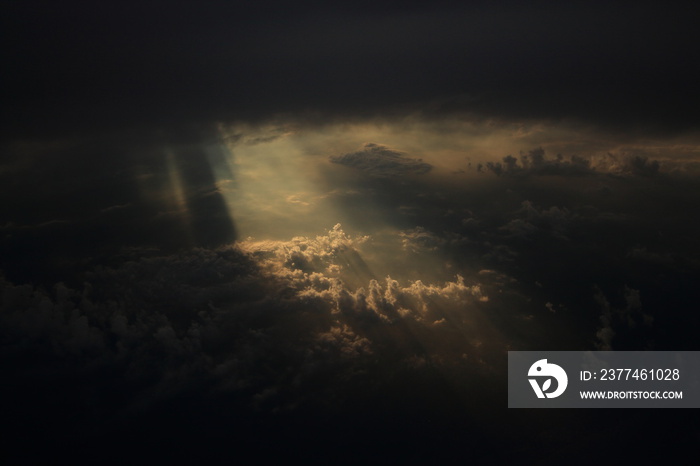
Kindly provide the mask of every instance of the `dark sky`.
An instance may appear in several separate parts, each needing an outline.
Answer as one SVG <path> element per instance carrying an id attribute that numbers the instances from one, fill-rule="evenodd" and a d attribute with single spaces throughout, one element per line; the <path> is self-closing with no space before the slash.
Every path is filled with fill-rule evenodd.
<path id="1" fill-rule="evenodd" d="M 700 432 L 697 416 L 686 410 L 507 410 L 506 371 L 507 350 L 697 350 L 700 212 L 700 162 L 697 15 L 682 2 L 198 2 L 23 2 L 2 2 L 0 24 L 3 68 L 0 74 L 0 394 L 4 432 L 0 439 L 0 457 L 12 464 L 236 462 L 274 464 L 294 458 L 319 464 L 533 462 L 540 464 L 588 464 L 605 459 L 646 460 L 695 451 Z"/>
<path id="2" fill-rule="evenodd" d="M 3 136 L 44 135 L 89 129 L 260 118 L 283 112 L 295 115 L 318 112 L 339 118 L 412 110 L 443 112 L 466 112 L 506 118 L 575 118 L 599 125 L 676 132 L 697 125 L 695 14 L 687 4 L 648 2 L 365 2 L 265 2 L 207 2 L 203 4 L 140 2 L 136 5 L 83 2 L 11 2 L 3 5 Z"/>

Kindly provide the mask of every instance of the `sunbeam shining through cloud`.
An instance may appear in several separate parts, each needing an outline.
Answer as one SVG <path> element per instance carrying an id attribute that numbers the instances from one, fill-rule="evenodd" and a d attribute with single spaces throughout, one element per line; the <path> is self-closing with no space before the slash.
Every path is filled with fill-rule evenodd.
<path id="1" fill-rule="evenodd" d="M 516 410 L 507 408 L 507 356 L 509 351 L 697 351 L 700 256 L 700 127 L 695 17 L 688 8 L 666 3 L 426 2 L 144 2 L 140 5 L 27 1 L 2 6 L 3 78 L 0 135 L 0 406 L 4 427 L 0 455 L 7 464 L 285 463 L 324 464 L 598 464 L 601 450 L 629 462 L 668 461 L 668 452 L 696 454 L 700 423 L 687 410 L 601 413 L 584 410 Z"/>

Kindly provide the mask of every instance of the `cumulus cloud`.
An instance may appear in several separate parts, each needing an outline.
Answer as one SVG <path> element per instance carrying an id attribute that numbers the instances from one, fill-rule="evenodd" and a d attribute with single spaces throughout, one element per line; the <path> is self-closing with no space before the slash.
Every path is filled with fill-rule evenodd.
<path id="1" fill-rule="evenodd" d="M 445 239 L 438 236 L 422 227 L 416 227 L 416 228 L 400 232 L 400 236 L 402 237 L 402 245 L 404 249 L 414 251 L 412 252 L 425 251 L 434 251 L 436 250 L 445 243 Z"/>
<path id="2" fill-rule="evenodd" d="M 594 299 L 601 308 L 600 325 L 596 333 L 598 349 L 608 351 L 614 349 L 635 350 L 650 349 L 654 342 L 649 338 L 649 330 L 652 326 L 654 319 L 650 314 L 642 310 L 642 306 L 639 290 L 627 287 L 624 288 L 624 306 L 616 307 L 612 305 L 600 288 L 595 287 Z"/>
<path id="3" fill-rule="evenodd" d="M 251 409 L 290 410 L 315 400 L 327 400 L 350 395 L 342 386 L 346 381 L 364 377 L 379 364 L 372 357 L 381 353 L 385 377 L 391 378 L 392 366 L 403 367 L 415 358 L 428 358 L 439 364 L 464 364 L 463 354 L 469 353 L 487 361 L 503 341 L 492 339 L 493 347 L 473 343 L 491 331 L 477 309 L 490 300 L 478 283 L 468 284 L 461 275 L 441 284 L 417 280 L 404 283 L 390 277 L 375 278 L 362 259 L 361 248 L 370 238 L 366 236 L 350 237 L 338 224 L 324 235 L 292 238 L 286 241 L 244 241 L 235 246 L 216 249 L 193 249 L 176 254 L 143 256 L 114 267 L 97 267 L 89 272 L 82 287 L 69 287 L 59 282 L 49 291 L 30 285 L 17 285 L 3 279 L 0 325 L 4 356 L 20 361 L 32 354 L 38 364 L 14 367 L 16 377 L 30 371 L 50 384 L 52 361 L 68 357 L 79 373 L 99 367 L 130 385 L 126 405 L 109 408 L 132 413 L 192 391 L 241 397 Z M 103 382 L 86 378 L 87 385 Z"/>
<path id="4" fill-rule="evenodd" d="M 361 245 L 371 239 L 367 236 L 349 237 L 338 223 L 328 234 L 313 238 L 297 237 L 289 241 L 247 241 L 241 243 L 240 248 L 258 258 L 264 271 L 279 280 L 283 280 L 288 288 L 297 290 L 297 296 L 324 300 L 332 306 L 334 313 L 341 312 L 365 314 L 369 312 L 386 322 L 402 317 L 411 316 L 419 320 L 425 315 L 438 310 L 439 306 L 428 305 L 433 300 L 444 300 L 462 304 L 471 301 L 487 301 L 478 284 L 471 286 L 465 285 L 464 278 L 457 276 L 455 281 L 448 282 L 443 285 L 426 285 L 419 279 L 405 286 L 388 276 L 384 279 L 375 278 L 357 250 Z M 410 236 L 401 231 L 404 244 Z M 353 289 L 348 283 L 361 283 Z M 420 238 L 422 230 L 417 230 Z M 362 278 L 366 279 L 362 285 Z"/>
<path id="5" fill-rule="evenodd" d="M 241 406 L 274 414 L 316 404 L 346 406 L 344 414 L 363 406 L 366 392 L 403 415 L 423 401 L 433 423 L 412 433 L 399 415 L 378 435 L 336 436 L 336 445 L 398 445 L 410 461 L 418 448 L 438 464 L 458 452 L 468 461 L 481 458 L 464 440 L 485 446 L 484 457 L 512 460 L 494 444 L 512 444 L 513 455 L 538 450 L 531 423 L 504 439 L 493 407 L 504 406 L 497 390 L 482 422 L 470 433 L 459 409 L 492 398 L 489 384 L 462 375 L 505 359 L 505 348 L 587 349 L 595 346 L 637 349 L 647 344 L 652 314 L 662 349 L 695 349 L 698 225 L 688 213 L 698 210 L 697 180 L 668 176 L 674 159 L 687 159 L 691 177 L 697 174 L 697 136 L 665 139 L 656 149 L 644 130 L 683 132 L 698 125 L 696 79 L 687 52 L 695 19 L 678 9 L 659 23 L 657 7 L 578 6 L 497 8 L 403 2 L 369 8 L 337 6 L 160 8 L 130 9 L 73 9 L 62 4 L 40 11 L 30 6 L 8 9 L 9 48 L 0 158 L 2 205 L 0 264 L 9 278 L 0 280 L 0 346 L 5 400 L 31 432 L 49 422 L 65 433 L 64 423 L 83 426 L 73 442 L 83 450 L 87 417 L 108 420 L 159 404 L 163 427 L 174 407 L 195 418 L 193 431 L 212 424 L 234 456 L 246 440 L 196 414 L 196 400 L 213 400 L 210 409 L 238 419 Z M 220 151 L 214 121 L 264 126 L 280 117 L 280 131 L 231 134 L 233 152 Z M 258 417 L 244 426 L 263 433 L 253 446 L 310 444 L 308 429 L 289 441 Z M 365 433 L 380 416 L 367 407 L 347 429 Z M 557 437 L 586 439 L 578 450 L 563 442 L 549 452 L 585 451 L 591 435 L 574 435 L 557 424 Z M 341 228 L 307 236 L 338 221 L 368 237 L 346 235 Z M 468 173 L 471 162 L 482 160 L 493 177 Z M 245 183 L 246 152 L 261 168 Z M 618 423 L 592 440 L 611 438 L 626 427 Z M 207 452 L 185 435 L 165 435 L 170 446 L 184 440 Z M 286 240 L 232 242 L 249 234 Z M 536 122 L 551 117 L 572 123 L 570 128 Z M 444 422 L 435 406 L 455 414 L 458 423 Z M 137 437 L 126 423 L 119 447 Z M 593 282 L 600 284 L 599 312 L 590 291 Z M 597 129 L 617 125 L 618 133 L 582 129 L 589 122 Z M 636 140 L 642 151 L 626 153 L 621 147 Z M 376 266 L 380 247 L 391 272 Z M 28 452 L 45 443 L 27 435 Z M 678 445 L 670 433 L 659 445 Z M 117 32 L 130 23 L 129 40 Z M 538 149 L 517 155 L 519 147 L 542 147 Z M 662 24 L 651 35 L 644 24 Z M 635 53 L 619 54 L 635 42 Z M 475 118 L 452 117 L 466 110 Z"/>
<path id="6" fill-rule="evenodd" d="M 573 176 L 581 176 L 590 174 L 594 172 L 590 160 L 574 155 L 567 159 L 559 153 L 554 159 L 549 159 L 542 148 L 530 150 L 527 154 L 521 153 L 519 158 L 509 155 L 505 156 L 501 162 L 487 162 L 484 167 L 499 176 L 504 175 L 550 175 Z"/>
<path id="7" fill-rule="evenodd" d="M 660 172 L 660 162 L 656 160 L 650 160 L 647 156 L 631 153 L 625 153 L 618 155 L 607 153 L 605 157 L 599 161 L 596 168 L 601 171 L 619 175 L 637 176 L 644 177 L 652 177 L 657 176 Z"/>
<path id="8" fill-rule="evenodd" d="M 392 149 L 384 145 L 372 143 L 366 143 L 360 150 L 337 156 L 331 156 L 330 160 L 334 163 L 343 165 L 367 172 L 369 174 L 376 177 L 392 177 L 413 174 L 424 174 L 431 170 L 432 166 L 420 159 L 409 158 L 405 153 Z"/>
<path id="9" fill-rule="evenodd" d="M 554 205 L 548 209 L 539 209 L 531 202 L 526 200 L 521 203 L 521 207 L 516 213 L 517 217 L 498 229 L 510 237 L 515 238 L 527 238 L 537 233 L 542 232 L 548 233 L 553 237 L 562 240 L 567 240 L 566 231 L 571 222 L 572 214 L 565 208 L 560 208 Z"/>
<path id="10" fill-rule="evenodd" d="M 609 174 L 623 176 L 655 177 L 661 172 L 661 165 L 659 161 L 650 159 L 644 155 L 625 152 L 618 155 L 609 152 L 601 157 L 590 156 L 586 157 L 575 155 L 568 157 L 558 154 L 552 158 L 548 157 L 543 148 L 537 148 L 525 153 L 520 153 L 519 158 L 508 154 L 499 162 L 486 162 L 485 165 L 479 164 L 478 171 L 483 171 L 484 167 L 498 176 L 540 176 L 551 175 L 575 177 L 597 174 Z"/>

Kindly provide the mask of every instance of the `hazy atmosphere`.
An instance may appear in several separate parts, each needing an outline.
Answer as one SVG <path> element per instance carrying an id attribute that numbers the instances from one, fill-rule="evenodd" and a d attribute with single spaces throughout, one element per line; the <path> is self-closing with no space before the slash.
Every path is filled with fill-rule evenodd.
<path id="1" fill-rule="evenodd" d="M 3 2 L 0 17 L 3 60 L 0 141 L 0 355 L 3 431 L 0 456 L 9 464 L 216 463 L 428 464 L 485 463 L 591 464 L 605 450 L 607 460 L 661 458 L 698 449 L 700 425 L 692 410 L 508 410 L 506 358 L 508 350 L 698 350 L 698 281 L 700 277 L 700 130 L 696 28 L 699 17 L 680 2 L 369 2 L 143 3 Z"/>

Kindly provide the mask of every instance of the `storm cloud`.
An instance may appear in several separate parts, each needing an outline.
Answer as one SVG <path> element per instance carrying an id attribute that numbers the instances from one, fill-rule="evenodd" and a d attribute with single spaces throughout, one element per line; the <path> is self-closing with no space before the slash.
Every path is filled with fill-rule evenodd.
<path id="1" fill-rule="evenodd" d="M 624 2 L 613 5 L 593 5 L 575 2 L 566 5 L 474 2 L 437 2 L 429 4 L 381 2 L 368 8 L 361 2 L 287 4 L 275 1 L 243 6 L 218 2 L 205 5 L 94 5 L 78 1 L 57 5 L 45 2 L 25 2 L 4 9 L 3 22 L 7 68 L 3 93 L 3 135 L 61 135 L 81 129 L 170 125 L 174 123 L 264 119 L 275 114 L 322 113 L 337 118 L 422 111 L 429 113 L 474 112 L 490 117 L 523 118 L 575 118 L 602 125 L 669 131 L 696 125 L 694 88 L 697 65 L 692 59 L 694 22 L 686 7 Z"/>
<path id="2" fill-rule="evenodd" d="M 695 17 L 682 5 L 630 2 L 616 4 L 491 2 L 287 2 L 113 5 L 108 3 L 28 1 L 2 7 L 3 78 L 0 141 L 0 360 L 2 372 L 3 453 L 19 463 L 280 462 L 294 457 L 311 464 L 377 462 L 430 463 L 538 461 L 540 465 L 585 462 L 602 450 L 617 458 L 648 460 L 696 450 L 699 421 L 685 412 L 547 413 L 507 410 L 506 373 L 508 350 L 697 350 L 700 206 L 697 184 L 700 164 Z M 629 451 L 642 438 L 646 448 Z"/>

